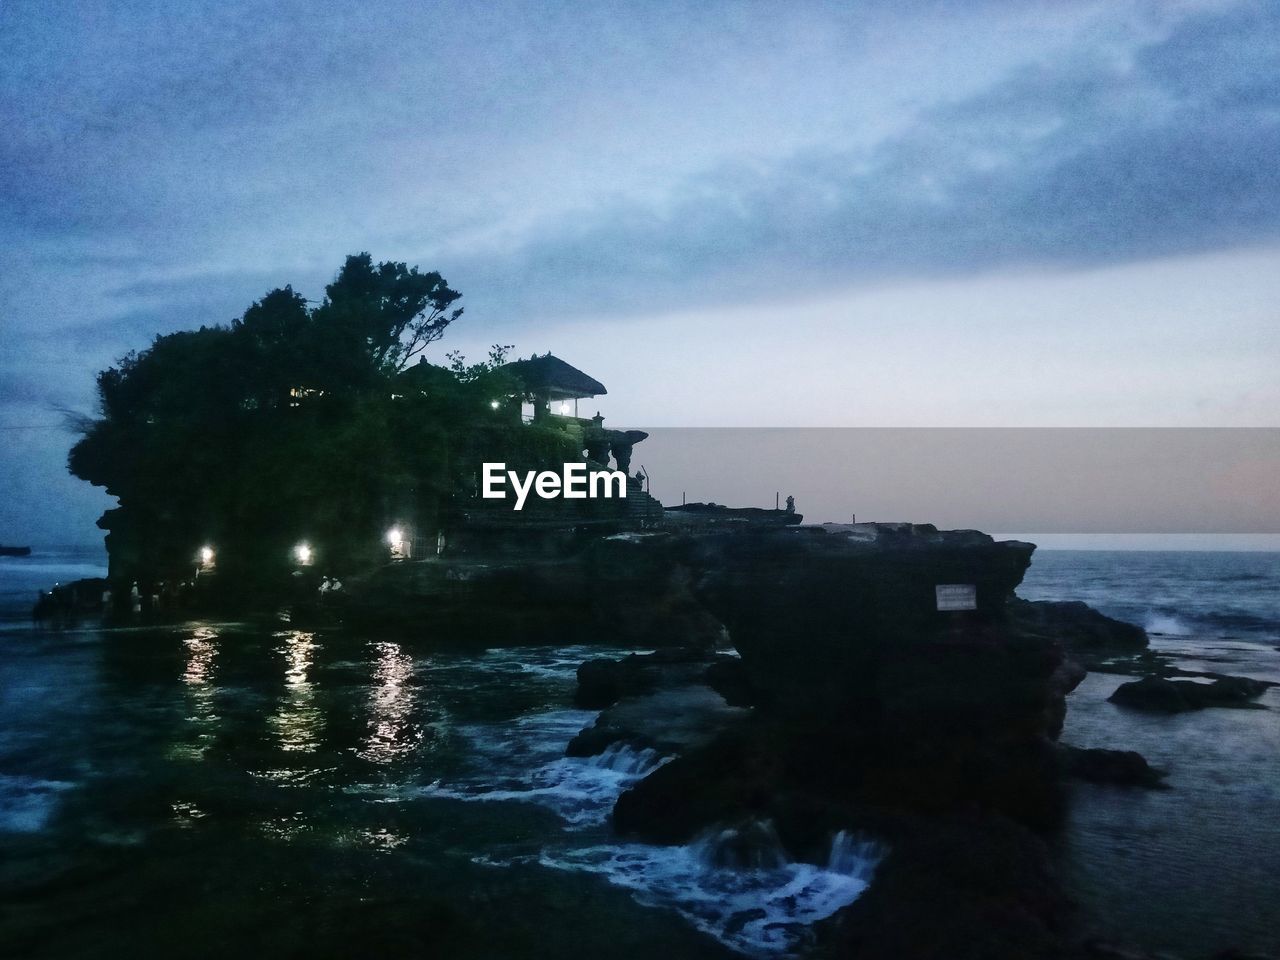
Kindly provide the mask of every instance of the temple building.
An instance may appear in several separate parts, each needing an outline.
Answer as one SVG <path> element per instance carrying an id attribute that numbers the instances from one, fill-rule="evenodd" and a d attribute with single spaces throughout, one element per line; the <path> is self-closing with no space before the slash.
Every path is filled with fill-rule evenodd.
<path id="1" fill-rule="evenodd" d="M 576 419 L 580 417 L 578 401 L 608 394 L 605 386 L 599 381 L 550 353 L 506 364 L 502 369 L 516 376 L 526 388 L 529 398 L 522 405 L 522 418 L 527 422 L 540 422 L 549 417 L 563 417 Z"/>

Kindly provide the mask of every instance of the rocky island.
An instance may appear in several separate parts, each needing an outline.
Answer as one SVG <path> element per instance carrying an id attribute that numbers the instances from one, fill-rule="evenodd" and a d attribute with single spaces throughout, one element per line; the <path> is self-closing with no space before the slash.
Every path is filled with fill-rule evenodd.
<path id="1" fill-rule="evenodd" d="M 482 364 L 406 362 L 459 315 L 440 275 L 351 256 L 315 308 L 290 289 L 272 291 L 230 327 L 168 336 L 99 376 L 103 416 L 86 424 L 69 466 L 119 499 L 106 516 L 109 575 L 59 587 L 36 604 L 37 619 L 57 625 L 100 612 L 107 624 L 155 628 L 197 620 L 184 681 L 200 688 L 211 671 L 216 620 L 254 621 L 286 641 L 288 697 L 271 723 L 296 738 L 317 721 L 307 669 L 320 636 L 376 648 L 373 741 L 354 756 L 399 763 L 405 692 L 415 655 L 482 659 L 495 649 L 549 648 L 574 650 L 573 726 L 557 730 L 544 776 L 565 760 L 607 771 L 615 788 L 600 813 L 615 843 L 677 849 L 718 869 L 746 872 L 807 864 L 838 888 L 818 907 L 800 908 L 793 893 L 763 906 L 727 907 L 705 928 L 736 949 L 800 952 L 831 958 L 1110 957 L 1056 875 L 1049 850 L 1069 808 L 1068 780 L 1160 790 L 1165 776 L 1131 749 L 1084 749 L 1060 743 L 1069 695 L 1092 670 L 1127 656 L 1152 675 L 1114 690 L 1114 703 L 1151 712 L 1253 706 L 1270 684 L 1208 673 L 1175 678 L 1147 653 L 1147 633 L 1075 601 L 1031 601 L 1017 597 L 1036 545 L 917 523 L 804 524 L 793 498 L 773 509 L 696 502 L 666 507 L 649 493 L 645 471 L 632 472 L 635 450 L 650 434 L 579 414 L 579 405 L 608 393 L 603 383 L 549 353 L 509 362 L 500 346 Z M 608 474 L 610 496 L 593 499 L 565 479 L 565 496 L 546 496 L 534 479 L 560 471 L 566 479 Z M 186 389 L 190 369 L 242 370 L 193 400 Z M 516 504 L 490 494 L 487 477 L 505 475 L 521 490 Z M 454 800 L 464 794 L 438 781 L 415 789 Z M 539 786 L 530 793 L 544 800 L 560 788 Z M 367 324 L 353 340 L 352 316 Z"/>

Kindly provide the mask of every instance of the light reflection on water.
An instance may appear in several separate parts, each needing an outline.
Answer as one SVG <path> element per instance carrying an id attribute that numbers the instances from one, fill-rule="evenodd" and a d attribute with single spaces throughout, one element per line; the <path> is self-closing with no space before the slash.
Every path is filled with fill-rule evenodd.
<path id="1" fill-rule="evenodd" d="M 187 686 L 200 690 L 208 689 L 213 679 L 214 661 L 217 651 L 216 641 L 218 634 L 211 626 L 197 626 L 191 636 L 183 641 L 188 654 L 186 665 L 183 675 L 183 681 Z"/>
<path id="2" fill-rule="evenodd" d="M 220 718 L 216 711 L 216 662 L 219 634 L 212 626 L 198 624 L 182 642 L 186 658 L 181 678 L 184 687 L 187 710 L 183 725 L 178 729 L 179 739 L 171 746 L 170 753 L 174 758 L 197 761 L 203 758 L 216 739 Z"/>
<path id="3" fill-rule="evenodd" d="M 325 718 L 316 703 L 316 688 L 309 678 L 316 652 L 319 648 L 312 633 L 293 630 L 276 635 L 285 639 L 284 645 L 276 650 L 285 656 L 285 691 L 275 712 L 267 721 L 277 736 L 282 751 L 312 753 L 318 749 Z"/>
<path id="4" fill-rule="evenodd" d="M 382 641 L 372 644 L 375 658 L 369 701 L 368 732 L 357 751 L 360 758 L 377 763 L 389 763 L 413 752 L 422 742 L 423 730 L 411 720 L 416 698 L 413 685 L 414 663 L 397 642 Z"/>

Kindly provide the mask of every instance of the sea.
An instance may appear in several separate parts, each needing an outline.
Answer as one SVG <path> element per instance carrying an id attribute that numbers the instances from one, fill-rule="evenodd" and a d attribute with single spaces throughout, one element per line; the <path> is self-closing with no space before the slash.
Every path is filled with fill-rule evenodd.
<path id="1" fill-rule="evenodd" d="M 567 741 L 596 715 L 572 705 L 575 669 L 584 658 L 628 652 L 597 647 L 498 648 L 468 653 L 433 645 L 428 625 L 419 636 L 361 636 L 296 629 L 282 616 L 252 623 L 193 622 L 169 626 L 34 628 L 28 613 L 39 588 L 105 572 L 102 551 L 67 548 L 0 560 L 0 955 L 41 957 L 424 954 L 465 957 L 783 957 L 804 955 L 819 923 L 867 889 L 885 852 L 873 837 L 836 833 L 823 863 L 796 863 L 768 842 L 769 824 L 724 824 L 683 847 L 619 842 L 609 831 L 608 814 L 619 793 L 670 758 L 620 747 L 590 759 L 564 757 Z M 1271 689 L 1253 710 L 1209 710 L 1170 717 L 1135 714 L 1106 702 L 1125 674 L 1093 671 L 1070 697 L 1064 741 L 1080 746 L 1136 749 L 1168 774 L 1169 789 L 1154 792 L 1075 784 L 1068 823 L 1050 842 L 1065 884 L 1082 909 L 1113 939 L 1191 957 L 1226 948 L 1280 952 L 1280 694 Z M 1178 668 L 1280 680 L 1280 554 L 1039 551 L 1019 594 L 1032 599 L 1082 599 L 1109 614 L 1147 626 L 1154 651 Z M 737 860 L 741 830 L 753 831 L 750 862 Z"/>

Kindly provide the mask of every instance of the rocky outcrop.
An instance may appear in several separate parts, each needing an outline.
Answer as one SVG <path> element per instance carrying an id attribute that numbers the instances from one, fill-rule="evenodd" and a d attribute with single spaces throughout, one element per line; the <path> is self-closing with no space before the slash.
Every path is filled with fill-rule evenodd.
<path id="1" fill-rule="evenodd" d="M 702 675 L 703 682 L 720 694 L 727 703 L 734 706 L 747 707 L 754 706 L 759 698 L 759 694 L 752 685 L 741 660 L 735 657 L 720 657 L 708 665 Z"/>
<path id="2" fill-rule="evenodd" d="M 565 754 L 572 756 L 590 756 L 598 754 L 617 743 L 624 743 L 635 748 L 654 750 L 661 754 L 684 754 L 704 748 L 726 729 L 735 727 L 747 718 L 746 709 L 731 706 L 704 684 L 694 681 L 659 689 L 643 696 L 626 698 L 601 713 L 594 724 L 582 730 L 569 744 Z"/>
<path id="3" fill-rule="evenodd" d="M 981 807 L 1037 826 L 1052 823 L 1061 812 L 1061 765 L 1053 742 L 1061 730 L 1066 696 L 1085 674 L 1056 637 L 1054 606 L 1038 609 L 1034 631 L 1007 609 L 1035 547 L 1015 541 L 1000 542 L 975 531 L 941 532 L 930 526 L 862 524 L 855 529 L 786 529 L 703 534 L 686 539 L 683 557 L 695 576 L 690 590 L 727 627 L 741 659 L 716 661 L 701 677 L 733 704 L 756 707 L 752 721 L 665 765 L 619 800 L 614 821 L 621 832 L 664 842 L 686 839 L 717 817 L 780 817 L 771 799 L 794 792 L 877 808 L 936 812 Z M 654 688 L 655 678 L 638 659 L 635 664 L 585 667 L 583 696 L 600 700 Z M 973 610 L 938 610 L 938 585 L 972 585 Z M 1069 605 L 1064 618 L 1066 628 L 1088 618 Z"/>
<path id="4" fill-rule="evenodd" d="M 874 882 L 850 907 L 834 916 L 827 924 L 817 956 L 829 960 L 943 960 L 1001 958 L 1025 960 L 1057 960 L 1078 955 L 1071 944 L 1075 914 L 1056 877 L 1044 843 L 1024 829 L 1004 819 L 978 813 L 942 817 L 906 819 L 885 825 L 893 853 L 877 869 Z"/>
<path id="5" fill-rule="evenodd" d="M 1266 709 L 1263 705 L 1253 702 L 1275 683 L 1250 678 L 1221 676 L 1206 683 L 1189 680 L 1173 680 L 1156 676 L 1151 676 L 1121 684 L 1108 699 L 1118 705 L 1149 712 L 1174 713 L 1216 707 L 1228 707 Z"/>
<path id="6" fill-rule="evenodd" d="M 1060 750 L 1065 770 L 1069 775 L 1091 783 L 1154 789 L 1167 787 L 1164 781 L 1165 773 L 1150 766 L 1144 757 L 1135 751 L 1129 751 L 1095 748 L 1088 749 L 1062 745 Z"/>
<path id="7" fill-rule="evenodd" d="M 526 541 L 511 532 L 509 550 L 477 555 L 434 557 L 424 560 L 390 564 L 346 582 L 346 618 L 350 624 L 405 628 L 419 633 L 428 624 L 437 640 L 495 645 L 529 643 L 596 643 L 653 647 L 686 646 L 709 649 L 724 640 L 723 625 L 690 593 L 691 571 L 684 561 L 685 543 L 667 535 L 627 532 L 610 535 L 575 533 L 557 528 L 554 537 L 539 538 L 531 533 Z M 526 553 L 516 548 L 524 541 Z"/>
<path id="8" fill-rule="evenodd" d="M 1061 659 L 1050 640 L 1037 638 L 1016 645 L 1001 642 L 1005 604 L 1028 566 L 1034 546 L 1011 541 L 999 543 L 975 531 L 941 533 L 930 526 L 883 525 L 875 538 L 803 528 L 707 535 L 695 540 L 696 595 L 727 628 L 751 684 L 775 711 L 868 718 L 890 712 L 912 720 L 912 702 L 922 706 L 936 697 L 974 698 L 970 705 L 980 714 L 988 685 L 1007 693 L 1003 675 L 981 680 L 993 670 L 1025 675 L 1031 682 L 1048 677 Z M 938 612 L 935 590 L 946 584 L 973 585 L 976 610 L 958 613 Z M 957 668 L 979 684 L 965 692 L 949 673 Z M 960 702 L 945 709 L 962 710 Z"/>
<path id="9" fill-rule="evenodd" d="M 683 646 L 660 649 L 650 654 L 632 654 L 620 659 L 601 658 L 586 661 L 577 669 L 576 705 L 590 709 L 604 709 L 624 697 L 633 697 L 651 692 L 660 684 L 671 686 L 692 681 L 706 670 L 713 657 L 706 652 L 695 647 Z"/>
<path id="10" fill-rule="evenodd" d="M 1109 617 L 1078 601 L 1030 601 L 1014 597 L 1008 605 L 1009 617 L 1021 632 L 1048 636 L 1061 642 L 1075 652 L 1093 651 L 1142 650 L 1148 646 L 1148 636 L 1142 627 Z"/>
<path id="11" fill-rule="evenodd" d="M 621 835 L 658 843 L 684 843 L 713 824 L 770 822 L 790 856 L 815 862 L 836 830 L 861 831 L 886 842 L 888 851 L 868 892 L 825 926 L 818 954 L 833 957 L 953 957 L 961 944 L 971 956 L 1057 957 L 1066 953 L 1071 913 L 1035 831 L 1056 822 L 1062 810 L 1065 774 L 1139 778 L 1128 759 L 1087 752 L 1064 755 L 1054 742 L 1062 727 L 1066 696 L 1085 675 L 1067 645 L 1072 636 L 1092 636 L 1104 628 L 1133 639 L 1129 629 L 1071 605 L 1033 605 L 1014 612 L 1013 594 L 1035 550 L 1031 544 L 997 541 L 974 531 L 941 532 L 930 526 L 861 524 L 849 527 L 704 532 L 687 542 L 693 594 L 725 624 L 741 659 L 717 661 L 701 677 L 730 702 L 751 705 L 754 710 L 707 742 L 684 750 L 618 798 L 612 824 Z M 973 610 L 938 610 L 939 585 L 972 585 Z"/>
<path id="12" fill-rule="evenodd" d="M 804 516 L 791 510 L 749 507 L 735 508 L 720 504 L 694 502 L 665 508 L 665 519 L 672 526 L 688 529 L 746 529 L 750 527 L 771 527 L 800 525 Z"/>

